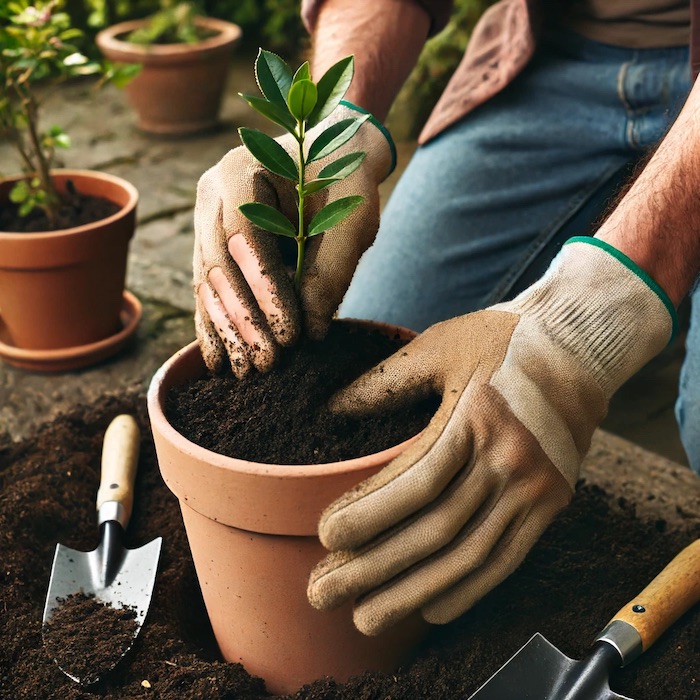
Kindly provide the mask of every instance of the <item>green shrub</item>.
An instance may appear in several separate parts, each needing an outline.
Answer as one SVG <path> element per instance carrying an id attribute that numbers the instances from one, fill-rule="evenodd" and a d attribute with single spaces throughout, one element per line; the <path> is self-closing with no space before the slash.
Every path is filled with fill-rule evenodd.
<path id="1" fill-rule="evenodd" d="M 250 46 L 258 46 L 262 45 L 296 63 L 308 46 L 308 35 L 300 19 L 300 0 L 205 0 L 205 8 L 208 14 L 234 22 L 242 27 L 245 43 Z"/>
<path id="2" fill-rule="evenodd" d="M 430 113 L 462 58 L 470 36 L 476 22 L 484 11 L 495 0 L 456 0 L 450 21 L 444 30 L 427 42 L 417 64 L 397 97 L 387 121 L 395 140 L 411 140 L 417 138 Z"/>
<path id="3" fill-rule="evenodd" d="M 455 0 L 453 15 L 447 27 L 427 43 L 417 65 L 400 93 L 389 117 L 389 124 L 397 140 L 412 139 L 416 137 L 460 60 L 477 19 L 494 0 Z M 262 44 L 291 62 L 298 62 L 309 47 L 308 35 L 300 20 L 300 0 L 199 0 L 199 4 L 205 14 L 237 23 L 243 31 L 243 44 L 251 50 Z M 158 10 L 160 6 L 159 0 L 68 0 L 67 4 L 75 25 L 90 34 L 103 27 L 118 21 L 144 17 Z"/>
<path id="4" fill-rule="evenodd" d="M 308 45 L 308 36 L 300 20 L 300 0 L 199 0 L 196 4 L 203 14 L 233 22 L 239 25 L 243 31 L 243 42 L 250 47 L 265 45 L 286 58 L 297 59 Z M 141 19 L 157 12 L 162 6 L 161 0 L 68 0 L 69 12 L 77 26 L 87 33 L 93 35 L 100 29 L 117 22 L 133 19 Z"/>

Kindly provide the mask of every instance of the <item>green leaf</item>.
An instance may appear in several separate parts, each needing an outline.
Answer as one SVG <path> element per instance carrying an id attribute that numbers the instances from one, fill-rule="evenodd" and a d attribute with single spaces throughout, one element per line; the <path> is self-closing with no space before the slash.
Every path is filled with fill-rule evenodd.
<path id="1" fill-rule="evenodd" d="M 312 127 L 333 112 L 345 95 L 354 75 L 354 59 L 352 55 L 333 65 L 322 77 L 317 84 L 318 98 L 316 106 L 308 119 L 307 126 Z"/>
<path id="2" fill-rule="evenodd" d="M 278 234 L 294 238 L 296 237 L 297 233 L 290 221 L 280 212 L 276 209 L 265 204 L 255 202 L 239 205 L 239 211 L 256 225 L 265 230 Z"/>
<path id="3" fill-rule="evenodd" d="M 73 66 L 81 66 L 86 64 L 90 61 L 86 56 L 80 53 L 76 52 L 66 56 L 63 60 L 63 64 L 70 67 Z"/>
<path id="4" fill-rule="evenodd" d="M 303 79 L 294 83 L 290 89 L 288 97 L 289 110 L 294 118 L 301 122 L 304 121 L 311 112 L 316 104 L 317 98 L 317 88 L 311 80 Z"/>
<path id="5" fill-rule="evenodd" d="M 143 64 L 137 63 L 133 64 L 113 63 L 108 62 L 104 68 L 104 82 L 110 82 L 118 88 L 124 88 L 140 73 L 143 68 Z"/>
<path id="6" fill-rule="evenodd" d="M 68 134 L 63 133 L 55 136 L 53 140 L 56 147 L 62 148 L 66 149 L 71 147 L 71 140 Z"/>
<path id="7" fill-rule="evenodd" d="M 28 183 L 24 180 L 20 180 L 22 181 L 17 182 L 10 191 L 9 198 L 14 203 L 20 203 L 26 200 L 30 193 L 30 189 Z"/>
<path id="8" fill-rule="evenodd" d="M 362 117 L 346 119 L 340 121 L 327 128 L 324 132 L 320 134 L 312 144 L 307 158 L 307 162 L 311 162 L 323 158 L 336 150 L 354 136 L 360 127 L 369 117 L 369 115 L 363 115 Z"/>
<path id="9" fill-rule="evenodd" d="M 70 28 L 63 32 L 59 35 L 59 39 L 63 42 L 70 41 L 77 38 L 81 38 L 83 36 L 83 32 L 76 28 Z"/>
<path id="10" fill-rule="evenodd" d="M 354 152 L 339 158 L 323 168 L 318 174 L 318 178 L 329 178 L 344 179 L 354 172 L 361 164 L 366 156 L 366 152 Z"/>
<path id="11" fill-rule="evenodd" d="M 256 81 L 263 95 L 271 102 L 286 111 L 287 107 L 287 98 L 292 82 L 292 74 L 288 65 L 277 55 L 271 52 L 260 49 L 255 64 Z"/>
<path id="12" fill-rule="evenodd" d="M 70 75 L 74 76 L 79 75 L 92 75 L 101 73 L 102 69 L 99 64 L 92 62 L 84 65 L 71 68 Z"/>
<path id="13" fill-rule="evenodd" d="M 310 68 L 308 60 L 298 68 L 294 75 L 292 80 L 292 84 L 293 84 L 302 80 L 311 80 Z"/>
<path id="14" fill-rule="evenodd" d="M 312 194 L 342 180 L 342 178 L 333 178 L 319 178 L 309 181 L 306 185 L 304 189 L 304 194 L 307 195 Z"/>
<path id="15" fill-rule="evenodd" d="M 240 96 L 253 108 L 271 121 L 281 126 L 291 133 L 295 132 L 296 126 L 296 122 L 289 112 L 286 101 L 282 110 L 277 104 L 260 97 L 239 93 Z"/>
<path id="16" fill-rule="evenodd" d="M 33 200 L 29 199 L 22 203 L 19 207 L 18 212 L 21 217 L 24 217 L 31 213 L 37 206 L 37 205 Z"/>
<path id="17" fill-rule="evenodd" d="M 257 130 L 241 127 L 239 131 L 242 142 L 255 158 L 265 167 L 272 172 L 294 181 L 298 180 L 298 170 L 295 162 L 282 146 L 269 136 Z"/>
<path id="18" fill-rule="evenodd" d="M 356 195 L 338 199 L 325 206 L 314 216 L 309 225 L 307 233 L 309 237 L 320 234 L 329 229 L 344 219 L 364 201 L 364 197 Z"/>

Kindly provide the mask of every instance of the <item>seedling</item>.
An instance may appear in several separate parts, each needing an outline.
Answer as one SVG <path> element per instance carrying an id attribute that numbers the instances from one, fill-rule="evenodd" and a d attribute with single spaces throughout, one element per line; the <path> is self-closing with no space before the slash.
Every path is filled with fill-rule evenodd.
<path id="1" fill-rule="evenodd" d="M 307 145 L 308 132 L 333 112 L 343 98 L 352 80 L 355 61 L 351 55 L 335 63 L 316 83 L 312 80 L 308 62 L 303 63 L 294 74 L 279 55 L 260 49 L 255 64 L 256 79 L 263 97 L 241 94 L 248 104 L 272 122 L 284 128 L 296 141 L 296 159 L 275 139 L 260 131 L 243 127 L 239 131 L 242 143 L 267 170 L 295 183 L 298 215 L 296 225 L 274 207 L 258 202 L 245 203 L 238 208 L 249 220 L 264 230 L 294 239 L 298 247 L 294 281 L 295 289 L 300 292 L 306 242 L 310 238 L 328 231 L 347 217 L 365 200 L 358 195 L 339 198 L 321 208 L 309 222 L 305 224 L 305 206 L 309 197 L 349 176 L 359 167 L 367 153 L 359 151 L 346 154 L 325 165 L 313 179 L 307 179 L 307 166 L 330 155 L 351 139 L 370 115 L 340 120 L 319 132 L 314 130 L 314 140 Z"/>
<path id="2" fill-rule="evenodd" d="M 76 42 L 82 38 L 82 32 L 71 25 L 70 15 L 62 11 L 64 0 L 14 0 L 0 6 L 0 131 L 14 146 L 19 155 L 26 178 L 18 182 L 11 191 L 10 199 L 17 204 L 21 215 L 27 215 L 37 207 L 43 209 L 50 222 L 54 223 L 61 201 L 50 174 L 56 159 L 56 150 L 70 147 L 70 139 L 60 126 L 54 125 L 42 130 L 40 123 L 41 102 L 36 89 L 38 85 L 56 84 L 73 77 L 98 74 L 117 83 L 127 81 L 131 75 L 129 69 L 100 64 L 90 60 L 79 51 Z"/>
<path id="3" fill-rule="evenodd" d="M 127 38 L 128 42 L 145 45 L 184 43 L 193 44 L 201 41 L 202 35 L 196 24 L 196 18 L 202 13 L 197 4 L 184 0 L 160 0 L 160 10 L 147 17 L 145 26 L 131 32 Z"/>

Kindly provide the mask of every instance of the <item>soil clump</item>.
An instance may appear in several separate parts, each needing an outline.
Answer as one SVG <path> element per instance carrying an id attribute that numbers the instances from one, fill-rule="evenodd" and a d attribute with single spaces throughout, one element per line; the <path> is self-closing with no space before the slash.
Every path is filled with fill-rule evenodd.
<path id="1" fill-rule="evenodd" d="M 83 683 L 91 682 L 110 670 L 131 645 L 138 630 L 136 609 L 126 607 L 118 608 L 98 600 L 94 595 L 87 595 L 81 592 L 60 599 L 43 627 L 43 640 L 47 655 L 54 659 L 62 670 Z"/>
<path id="2" fill-rule="evenodd" d="M 200 594 L 177 501 L 160 479 L 142 395 L 130 394 L 103 398 L 97 405 L 82 406 L 38 430 L 31 438 L 16 444 L 0 443 L 0 640 L 0 698 L 10 700 L 123 700 L 131 697 L 158 700 L 260 700 L 267 697 L 262 680 L 251 677 L 241 665 L 220 661 Z M 671 528 L 665 520 L 638 518 L 634 503 L 605 493 L 597 486 L 580 481 L 572 505 L 560 514 L 530 553 L 520 568 L 469 612 L 451 624 L 435 628 L 413 658 L 392 674 L 368 673 L 344 683 L 322 678 L 290 696 L 298 700 L 449 700 L 468 697 L 538 630 L 570 657 L 582 658 L 593 638 L 619 608 L 637 594 L 684 547 L 700 535 L 698 519 Z M 143 429 L 134 510 L 126 545 L 137 548 L 160 534 L 165 539 L 149 615 L 134 644 L 121 662 L 95 685 L 83 687 L 67 678 L 56 666 L 42 645 L 41 620 L 56 541 L 85 552 L 96 547 L 95 508 L 103 435 L 111 420 L 121 412 L 134 413 Z M 627 668 L 612 673 L 612 689 L 638 700 L 698 700 L 700 696 L 700 607 L 696 607 L 669 629 L 651 649 Z"/>
<path id="3" fill-rule="evenodd" d="M 381 451 L 415 436 L 427 425 L 439 404 L 438 397 L 432 396 L 390 413 L 382 413 L 355 418 L 329 411 L 326 404 L 334 393 L 405 345 L 400 338 L 334 321 L 324 341 L 303 340 L 290 351 L 284 352 L 273 370 L 265 374 L 255 372 L 239 381 L 232 374 L 210 375 L 171 390 L 166 400 L 165 413 L 172 426 L 192 442 L 221 454 L 254 462 L 284 464 L 317 464 L 354 458 Z M 225 406 L 234 408 L 227 414 Z"/>

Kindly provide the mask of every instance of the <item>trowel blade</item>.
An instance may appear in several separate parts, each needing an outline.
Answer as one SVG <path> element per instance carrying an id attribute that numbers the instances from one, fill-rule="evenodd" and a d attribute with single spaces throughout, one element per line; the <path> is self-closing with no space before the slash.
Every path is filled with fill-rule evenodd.
<path id="1" fill-rule="evenodd" d="M 469 700 L 631 700 L 630 698 L 617 694 L 609 688 L 606 674 L 593 677 L 587 673 L 589 662 L 574 660 L 565 655 L 540 634 L 536 634 L 469 698 Z"/>
<path id="2" fill-rule="evenodd" d="M 101 547 L 87 553 L 59 544 L 56 547 L 43 617 L 43 624 L 49 621 L 53 613 L 69 595 L 81 594 L 94 597 L 97 601 L 110 607 L 134 609 L 136 616 L 135 639 L 141 628 L 149 608 L 154 586 L 162 542 L 162 538 L 158 537 L 147 544 L 135 549 L 122 548 L 121 560 L 116 562 L 115 573 L 110 581 L 105 581 Z M 116 654 L 114 659 L 86 677 L 80 677 L 57 662 L 62 671 L 74 680 L 82 684 L 95 683 L 100 676 L 115 667 L 130 646 Z"/>

